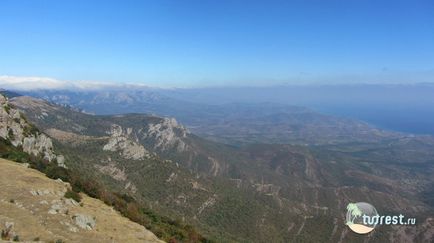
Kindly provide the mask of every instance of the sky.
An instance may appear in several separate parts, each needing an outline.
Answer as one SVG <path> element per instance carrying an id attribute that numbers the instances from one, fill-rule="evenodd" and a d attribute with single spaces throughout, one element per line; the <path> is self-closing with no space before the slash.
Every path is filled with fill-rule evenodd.
<path id="1" fill-rule="evenodd" d="M 192 0 L 116 1 L 0 0 L 0 86 L 35 87 L 61 87 L 67 85 L 137 83 L 160 87 L 204 87 L 211 86 L 327 83 L 413 83 L 434 81 L 434 1 L 370 0 L 308 0 L 292 1 Z"/>

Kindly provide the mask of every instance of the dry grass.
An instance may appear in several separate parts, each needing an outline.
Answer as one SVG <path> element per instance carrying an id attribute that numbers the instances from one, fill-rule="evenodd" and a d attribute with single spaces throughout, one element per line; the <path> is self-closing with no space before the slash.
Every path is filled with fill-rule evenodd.
<path id="1" fill-rule="evenodd" d="M 31 241 L 38 237 L 44 242 L 55 241 L 59 239 L 68 242 L 161 242 L 154 234 L 142 226 L 123 217 L 116 211 L 99 200 L 91 198 L 86 195 L 82 195 L 82 200 L 83 206 L 67 202 L 70 200 L 64 198 L 64 194 L 69 186 L 68 183 L 53 180 L 48 178 L 41 173 L 35 170 L 27 168 L 20 164 L 2 159 L 0 159 L 0 171 L 2 174 L 0 177 L 0 228 L 4 228 L 5 222 L 14 222 L 14 230 L 22 241 Z M 94 229 L 90 230 L 83 229 L 75 225 L 73 217 L 76 214 L 88 215 L 96 219 L 96 225 Z M 55 202 L 60 203 L 65 208 L 54 214 L 47 213 Z M 75 228 L 78 232 L 73 232 Z M 33 195 L 38 193 L 42 195 Z"/>
<path id="2" fill-rule="evenodd" d="M 79 144 L 90 140 L 106 139 L 110 138 L 108 136 L 104 137 L 97 137 L 82 135 L 70 132 L 68 132 L 52 128 L 44 131 L 46 134 L 55 139 L 61 142 L 66 144 L 79 145 Z"/>

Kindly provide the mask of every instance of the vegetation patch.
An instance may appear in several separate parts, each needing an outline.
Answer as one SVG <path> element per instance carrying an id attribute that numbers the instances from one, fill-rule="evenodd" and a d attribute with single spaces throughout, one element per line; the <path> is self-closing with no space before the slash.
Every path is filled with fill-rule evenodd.
<path id="1" fill-rule="evenodd" d="M 11 107 L 7 104 L 3 106 L 4 110 L 9 114 L 10 114 L 10 111 Z"/>
<path id="2" fill-rule="evenodd" d="M 14 140 L 15 136 L 14 137 L 14 133 L 12 129 L 9 129 L 8 132 L 8 137 L 12 140 Z"/>
<path id="3" fill-rule="evenodd" d="M 31 168 L 37 169 L 42 172 L 48 177 L 54 179 L 60 179 L 71 184 L 72 190 L 68 190 L 65 194 L 65 198 L 71 198 L 80 203 L 81 197 L 78 192 L 82 192 L 94 198 L 99 199 L 108 205 L 112 206 L 124 216 L 135 222 L 144 226 L 162 240 L 173 243 L 180 242 L 212 242 L 199 233 L 191 226 L 183 223 L 179 220 L 175 220 L 158 214 L 152 210 L 138 203 L 135 199 L 130 196 L 110 191 L 92 178 L 86 178 L 72 170 L 69 170 L 51 163 L 40 156 L 34 156 L 23 152 L 21 147 L 15 147 L 7 140 L 0 138 L 0 157 L 10 160 L 22 163 L 29 163 Z"/>
<path id="4" fill-rule="evenodd" d="M 72 190 L 68 189 L 64 196 L 65 198 L 69 198 L 75 200 L 76 202 L 80 202 L 82 198 L 81 198 L 80 194 Z"/>

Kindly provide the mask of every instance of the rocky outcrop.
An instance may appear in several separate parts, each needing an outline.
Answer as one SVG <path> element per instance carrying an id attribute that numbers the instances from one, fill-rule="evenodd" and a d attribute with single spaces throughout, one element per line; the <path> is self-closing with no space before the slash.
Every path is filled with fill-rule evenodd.
<path id="1" fill-rule="evenodd" d="M 96 168 L 102 173 L 109 176 L 118 181 L 124 181 L 128 178 L 127 177 L 123 168 L 122 170 L 118 168 L 117 168 L 115 163 L 113 162 L 109 162 L 108 164 L 104 165 L 95 165 Z"/>
<path id="2" fill-rule="evenodd" d="M 187 145 L 182 139 L 186 137 L 189 132 L 186 128 L 179 124 L 177 122 L 174 118 L 162 118 L 162 121 L 159 123 L 149 123 L 147 130 L 143 132 L 143 139 L 154 139 L 154 149 L 158 149 L 163 151 L 174 148 L 179 152 L 185 151 L 187 149 Z"/>
<path id="3" fill-rule="evenodd" d="M 5 222 L 4 227 L 1 231 L 1 240 L 12 241 L 10 240 L 17 241 L 19 240 L 19 237 L 14 230 L 14 222 Z"/>
<path id="4" fill-rule="evenodd" d="M 75 224 L 79 227 L 83 229 L 90 230 L 94 229 L 96 224 L 96 219 L 93 217 L 89 215 L 81 214 L 75 214 L 73 217 Z"/>
<path id="5" fill-rule="evenodd" d="M 108 151 L 112 151 L 114 152 L 119 151 L 124 158 L 138 160 L 143 159 L 149 156 L 149 152 L 141 145 L 138 143 L 138 139 L 133 137 L 132 128 L 128 128 L 124 129 L 119 125 L 113 124 L 110 131 L 107 132 L 110 134 L 110 138 L 107 144 L 103 146 L 103 150 Z"/>
<path id="6" fill-rule="evenodd" d="M 107 134 L 111 135 L 108 142 L 102 149 L 106 151 L 120 152 L 124 158 L 137 160 L 147 158 L 152 154 L 142 145 L 147 144 L 152 147 L 146 147 L 152 151 L 166 151 L 174 149 L 178 152 L 182 152 L 187 150 L 188 146 L 183 139 L 186 138 L 189 133 L 187 129 L 181 125 L 173 118 L 160 118 L 155 122 L 150 122 L 144 128 L 136 129 L 129 127 L 123 127 L 117 124 L 113 124 Z"/>
<path id="7" fill-rule="evenodd" d="M 44 134 L 39 132 L 34 126 L 28 123 L 18 110 L 10 106 L 7 98 L 1 95 L 0 96 L 0 137 L 9 141 L 16 147 L 21 146 L 24 152 L 36 156 L 40 156 L 49 161 L 56 161 L 59 166 L 66 167 L 64 157 L 61 155 L 56 155 L 53 150 L 52 140 Z"/>
<path id="8" fill-rule="evenodd" d="M 214 194 L 214 195 L 206 200 L 198 209 L 198 215 L 200 215 L 205 209 L 213 206 L 216 202 L 216 194 Z"/>

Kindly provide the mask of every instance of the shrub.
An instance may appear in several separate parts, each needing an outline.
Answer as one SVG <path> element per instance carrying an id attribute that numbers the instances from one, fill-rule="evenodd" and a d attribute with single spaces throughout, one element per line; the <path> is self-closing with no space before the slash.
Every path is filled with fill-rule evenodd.
<path id="1" fill-rule="evenodd" d="M 48 164 L 45 170 L 45 173 L 47 177 L 54 179 L 60 179 L 63 181 L 69 181 L 70 179 L 70 174 L 68 170 L 62 167 L 52 164 Z"/>
<path id="2" fill-rule="evenodd" d="M 69 198 L 75 200 L 76 202 L 80 202 L 81 200 L 82 199 L 80 194 L 76 192 L 69 189 L 68 189 L 65 194 L 64 196 L 65 198 Z"/>
<path id="3" fill-rule="evenodd" d="M 9 233 L 7 231 L 3 230 L 1 232 L 1 239 L 3 240 L 7 240 L 8 236 Z"/>
<path id="4" fill-rule="evenodd" d="M 103 193 L 102 186 L 98 183 L 92 179 L 86 179 L 88 180 L 81 179 L 77 176 L 71 176 L 71 178 L 72 190 L 76 192 L 84 192 L 91 197 L 96 198 L 100 198 Z"/>
<path id="5" fill-rule="evenodd" d="M 12 152 L 5 153 L 2 157 L 6 158 L 10 160 L 22 163 L 26 163 L 29 162 L 29 157 L 26 153 L 15 151 L 10 151 Z"/>
<path id="6" fill-rule="evenodd" d="M 10 109 L 11 109 L 9 105 L 7 104 L 5 105 L 4 106 L 4 110 L 9 114 L 10 113 Z"/>
<path id="7" fill-rule="evenodd" d="M 12 129 L 9 129 L 8 134 L 9 139 L 13 140 L 15 138 L 14 133 Z"/>
<path id="8" fill-rule="evenodd" d="M 23 128 L 23 132 L 25 136 L 36 135 L 40 133 L 39 129 L 32 125 L 28 125 Z"/>

